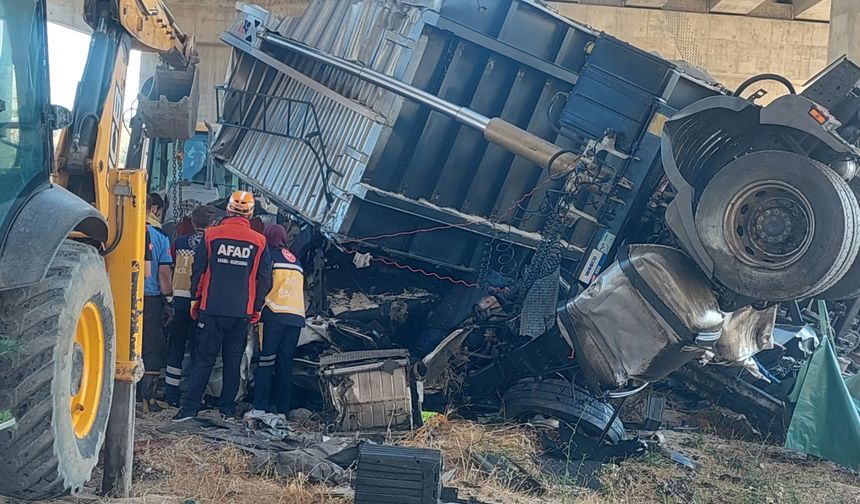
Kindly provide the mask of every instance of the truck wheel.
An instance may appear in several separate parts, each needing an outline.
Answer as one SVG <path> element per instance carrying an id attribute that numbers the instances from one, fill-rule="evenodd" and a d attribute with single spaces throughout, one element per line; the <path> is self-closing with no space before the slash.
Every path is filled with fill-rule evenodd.
<path id="1" fill-rule="evenodd" d="M 522 420 L 537 415 L 543 415 L 555 418 L 562 422 L 568 423 L 572 429 L 595 439 L 599 438 L 613 415 L 613 408 L 608 404 L 600 401 L 591 395 L 584 389 L 562 380 L 536 380 L 528 379 L 516 383 L 503 395 L 504 407 L 504 415 L 508 418 Z M 605 442 L 614 445 L 625 439 L 624 425 L 617 417 L 606 435 Z"/>
<path id="2" fill-rule="evenodd" d="M 13 350 L 0 358 L 0 410 L 9 410 L 17 422 L 16 426 L 0 433 L 0 495 L 31 500 L 44 499 L 79 490 L 90 478 L 104 440 L 113 388 L 115 364 L 115 322 L 109 282 L 103 260 L 92 246 L 67 240 L 61 246 L 44 280 L 35 285 L 0 293 L 0 335 Z"/>
<path id="3" fill-rule="evenodd" d="M 781 301 L 811 297 L 829 289 L 844 276 L 856 257 L 860 243 L 857 227 L 860 222 L 860 207 L 847 183 L 828 167 L 804 156 L 782 151 L 763 151 L 744 156 L 729 163 L 716 174 L 702 192 L 696 209 L 695 222 L 699 237 L 714 263 L 714 278 L 730 289 L 749 298 L 770 301 Z"/>
<path id="4" fill-rule="evenodd" d="M 842 278 L 834 285 L 821 294 L 819 297 L 830 300 L 835 300 L 852 299 L 860 296 L 860 254 L 858 254 L 851 266 Z M 860 201 L 860 181 L 854 179 L 848 184 L 857 200 Z"/>

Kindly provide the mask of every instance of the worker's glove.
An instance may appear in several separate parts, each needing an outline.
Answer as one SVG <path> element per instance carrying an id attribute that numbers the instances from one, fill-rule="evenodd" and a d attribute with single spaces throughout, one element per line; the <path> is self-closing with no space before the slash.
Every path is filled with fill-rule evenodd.
<path id="1" fill-rule="evenodd" d="M 196 321 L 199 317 L 199 302 L 198 300 L 194 300 L 191 304 L 190 313 L 191 318 Z"/>
<path id="2" fill-rule="evenodd" d="M 261 312 L 259 311 L 255 311 L 252 316 L 250 320 L 251 325 L 257 324 L 260 320 L 261 316 Z"/>

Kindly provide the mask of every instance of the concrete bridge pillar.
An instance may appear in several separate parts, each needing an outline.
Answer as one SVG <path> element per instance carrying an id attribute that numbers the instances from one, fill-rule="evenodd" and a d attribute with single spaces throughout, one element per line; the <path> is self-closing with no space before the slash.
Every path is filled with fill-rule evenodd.
<path id="1" fill-rule="evenodd" d="M 860 3 L 856 0 L 831 0 L 831 16 L 828 55 L 830 62 L 846 53 L 856 63 L 860 64 Z"/>

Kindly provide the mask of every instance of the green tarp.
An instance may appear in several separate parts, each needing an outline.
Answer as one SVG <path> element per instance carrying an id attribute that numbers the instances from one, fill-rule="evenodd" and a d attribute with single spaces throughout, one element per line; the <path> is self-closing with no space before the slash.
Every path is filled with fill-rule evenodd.
<path id="1" fill-rule="evenodd" d="M 843 381 L 836 355 L 829 338 L 824 338 L 823 342 L 801 369 L 789 398 L 794 408 L 785 444 L 787 448 L 819 457 L 860 471 L 860 374 Z"/>

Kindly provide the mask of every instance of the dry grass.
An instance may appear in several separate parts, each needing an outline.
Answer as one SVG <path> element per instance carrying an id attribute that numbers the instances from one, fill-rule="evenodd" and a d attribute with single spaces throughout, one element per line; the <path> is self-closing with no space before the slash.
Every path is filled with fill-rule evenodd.
<path id="1" fill-rule="evenodd" d="M 437 416 L 412 434 L 394 441 L 403 446 L 439 449 L 443 453 L 446 471 L 453 470 L 453 477 L 446 485 L 460 488 L 461 492 L 489 503 L 495 502 L 508 504 L 545 503 L 565 504 L 578 502 L 589 493 L 579 488 L 570 486 L 546 476 L 535 456 L 540 450 L 536 432 L 529 427 L 509 424 L 495 424 L 485 425 L 463 420 L 450 420 L 443 416 Z M 471 457 L 471 453 L 494 453 L 503 455 L 520 465 L 547 488 L 547 492 L 540 497 L 525 494 L 494 475 L 488 475 L 478 467 Z"/>
<path id="2" fill-rule="evenodd" d="M 460 487 L 465 493 L 490 503 L 627 504 L 655 503 L 660 504 L 777 504 L 860 504 L 860 476 L 823 461 L 811 460 L 777 446 L 721 438 L 711 434 L 664 431 L 665 443 L 641 458 L 627 461 L 619 465 L 605 465 L 599 476 L 604 487 L 598 492 L 586 490 L 550 476 L 535 455 L 540 450 L 536 432 L 528 427 L 505 425 L 484 425 L 439 417 L 410 436 L 397 440 L 400 445 L 439 448 L 445 456 L 446 469 L 455 469 L 450 485 Z M 473 451 L 501 453 L 523 466 L 547 487 L 546 495 L 536 498 L 520 493 L 478 470 L 469 456 Z M 698 467 L 691 471 L 671 461 L 668 454 L 673 451 L 679 451 L 694 460 Z"/>
<path id="3" fill-rule="evenodd" d="M 630 504 L 648 502 L 664 504 L 714 504 L 721 503 L 756 504 L 860 504 L 860 477 L 825 461 L 808 460 L 803 456 L 773 445 L 725 439 L 709 434 L 667 432 L 663 449 L 653 451 L 641 459 L 631 460 L 619 465 L 605 467 L 601 475 L 604 486 L 598 499 L 590 502 Z M 668 454 L 672 451 L 679 451 L 697 463 L 696 470 L 690 471 L 671 461 Z"/>
<path id="4" fill-rule="evenodd" d="M 198 504 L 209 503 L 228 504 L 253 502 L 257 504 L 292 504 L 297 503 L 320 504 L 343 504 L 343 500 L 330 495 L 327 488 L 309 484 L 304 478 L 286 480 L 273 475 L 254 475 L 249 472 L 249 456 L 237 449 L 229 446 L 217 447 L 193 436 L 182 438 L 169 438 L 139 442 L 135 448 L 135 479 L 133 495 L 140 497 L 150 494 L 176 496 L 181 501 L 191 500 Z"/>
<path id="5" fill-rule="evenodd" d="M 390 438 L 390 442 L 413 447 L 436 448 L 443 452 L 447 471 L 454 470 L 447 485 L 458 487 L 462 496 L 472 496 L 491 504 L 774 504 L 860 504 L 860 476 L 821 461 L 812 460 L 772 445 L 722 438 L 710 433 L 682 433 L 664 430 L 665 442 L 646 456 L 617 465 L 605 465 L 599 475 L 603 488 L 596 492 L 586 490 L 549 475 L 536 455 L 541 450 L 537 432 L 533 428 L 511 425 L 486 425 L 438 416 L 417 431 Z M 270 475 L 256 475 L 249 472 L 249 457 L 237 449 L 227 446 L 218 447 L 193 436 L 163 436 L 154 427 L 164 423 L 168 414 L 141 416 L 135 452 L 134 494 L 137 501 L 99 501 L 120 504 L 242 503 L 346 504 L 350 501 L 331 495 L 328 488 L 309 484 L 303 479 L 286 479 Z M 547 492 L 540 497 L 530 496 L 479 470 L 471 457 L 474 452 L 503 454 L 523 467 L 546 486 Z M 696 462 L 698 469 L 691 471 L 671 461 L 668 454 L 677 450 Z"/>

